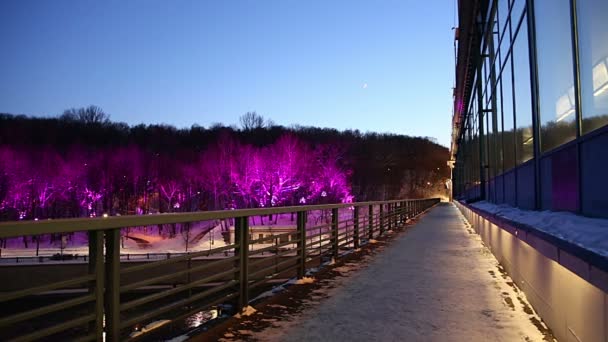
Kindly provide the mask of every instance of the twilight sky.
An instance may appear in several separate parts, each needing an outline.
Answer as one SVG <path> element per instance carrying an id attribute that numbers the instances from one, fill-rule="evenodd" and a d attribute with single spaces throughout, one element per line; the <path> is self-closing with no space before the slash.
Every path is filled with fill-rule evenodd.
<path id="1" fill-rule="evenodd" d="M 454 0 L 421 1 L 323 0 L 300 1 L 280 0 L 241 1 L 231 0 L 170 1 L 140 0 L 89 1 L 71 0 L 34 1 L 30 0 L 3 0 L 0 6 L 0 112 L 53 117 L 68 108 L 95 104 L 111 115 L 112 120 L 135 124 L 166 123 L 186 128 L 195 123 L 205 126 L 215 123 L 237 124 L 239 116 L 250 110 L 285 126 L 296 124 L 435 137 L 443 146 L 449 144 L 454 57 L 453 50 Z"/>

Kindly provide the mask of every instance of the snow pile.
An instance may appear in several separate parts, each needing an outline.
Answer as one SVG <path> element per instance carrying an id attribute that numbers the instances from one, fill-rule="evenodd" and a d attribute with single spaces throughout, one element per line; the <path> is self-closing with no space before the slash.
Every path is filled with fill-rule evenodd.
<path id="1" fill-rule="evenodd" d="M 512 221 L 530 226 L 534 228 L 569 242 L 596 253 L 600 255 L 608 257 L 608 220 L 604 219 L 590 218 L 577 215 L 567 212 L 531 211 L 523 210 L 502 204 L 498 205 L 484 201 L 471 204 L 473 207 L 506 219 Z"/>
<path id="2" fill-rule="evenodd" d="M 235 318 L 240 319 L 241 317 L 250 316 L 256 313 L 257 311 L 257 310 L 250 306 L 245 306 L 241 311 L 241 312 L 234 315 Z"/>

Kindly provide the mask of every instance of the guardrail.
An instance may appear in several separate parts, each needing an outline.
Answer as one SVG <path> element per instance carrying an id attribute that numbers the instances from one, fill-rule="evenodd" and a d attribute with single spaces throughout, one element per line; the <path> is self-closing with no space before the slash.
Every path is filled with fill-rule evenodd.
<path id="1" fill-rule="evenodd" d="M 249 304 L 249 293 L 272 279 L 291 276 L 304 277 L 311 263 L 329 258 L 338 258 L 340 253 L 355 249 L 438 203 L 440 199 L 421 199 L 322 205 L 317 205 L 137 216 L 129 216 L 83 219 L 67 219 L 31 222 L 0 222 L 0 238 L 57 233 L 88 231 L 88 256 L 86 273 L 63 280 L 10 292 L 0 292 L 0 335 L 6 340 L 29 341 L 50 337 L 83 341 L 117 341 L 129 338 L 133 327 L 161 317 L 170 320 L 180 320 L 217 304 L 235 301 L 239 310 Z M 121 263 L 120 244 L 120 228 L 168 224 L 175 224 L 218 219 L 234 219 L 235 239 L 230 245 L 142 263 Z M 276 214 L 296 213 L 296 231 L 254 239 L 249 225 L 249 217 Z M 331 210 L 331 223 L 308 226 L 307 213 L 317 210 Z M 339 209 L 352 209 L 352 218 L 339 220 Z M 273 242 L 271 246 L 252 250 L 252 245 Z M 219 256 L 202 263 L 197 262 L 198 257 Z M 54 296 L 52 300 L 44 296 L 50 291 L 63 296 Z M 273 252 L 267 257 L 259 257 L 266 252 Z"/>

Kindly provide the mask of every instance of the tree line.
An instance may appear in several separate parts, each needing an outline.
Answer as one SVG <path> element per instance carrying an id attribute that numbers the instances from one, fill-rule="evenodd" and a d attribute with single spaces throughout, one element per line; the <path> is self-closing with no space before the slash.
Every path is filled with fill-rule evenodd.
<path id="1" fill-rule="evenodd" d="M 241 128 L 217 124 L 207 127 L 195 125 L 184 130 L 168 125 L 130 125 L 112 121 L 99 107 L 91 107 L 66 110 L 61 116 L 41 118 L 22 115 L 0 114 L 0 219 L 5 220 L 149 213 L 324 203 L 424 197 L 446 194 L 444 183 L 449 175 L 447 149 L 426 138 L 312 127 L 283 127 L 252 112 L 241 116 Z"/>

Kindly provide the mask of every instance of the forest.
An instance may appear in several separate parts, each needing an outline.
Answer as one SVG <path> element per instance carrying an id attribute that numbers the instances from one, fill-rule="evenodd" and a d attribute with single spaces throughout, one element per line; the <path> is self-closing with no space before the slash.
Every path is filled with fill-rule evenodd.
<path id="1" fill-rule="evenodd" d="M 25 220 L 66 217 L 93 217 L 103 215 L 139 215 L 157 213 L 330 203 L 391 199 L 447 196 L 445 182 L 449 177 L 448 150 L 429 138 L 301 126 L 283 127 L 253 112 L 242 115 L 239 127 L 216 124 L 206 127 L 196 125 L 182 130 L 165 124 L 131 126 L 111 120 L 99 107 L 91 106 L 86 108 L 71 109 L 56 117 L 34 117 L 23 115 L 0 114 L 0 220 Z"/>

